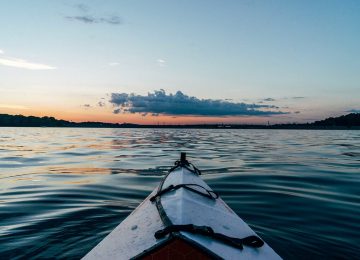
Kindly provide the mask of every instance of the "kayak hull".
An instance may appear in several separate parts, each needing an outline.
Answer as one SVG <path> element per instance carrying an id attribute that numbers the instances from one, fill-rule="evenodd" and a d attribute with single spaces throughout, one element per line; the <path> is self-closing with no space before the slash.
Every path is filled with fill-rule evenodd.
<path id="1" fill-rule="evenodd" d="M 258 235 L 220 198 L 212 199 L 200 194 L 207 190 L 212 191 L 210 187 L 199 177 L 197 173 L 186 167 L 179 166 L 168 174 L 163 180 L 159 187 L 154 190 L 136 209 L 103 240 L 86 255 L 83 259 L 132 259 L 136 258 L 155 259 L 173 259 L 178 257 L 183 258 L 200 259 L 240 259 L 281 259 L 267 243 L 258 248 L 244 246 L 242 250 L 208 236 L 184 231 L 175 232 L 162 238 L 155 238 L 154 234 L 170 225 L 185 225 L 208 226 L 216 232 L 230 237 L 241 238 Z M 172 186 L 187 184 L 192 185 L 199 193 L 183 188 L 168 191 L 160 196 L 154 201 L 150 201 L 158 192 Z"/>
<path id="2" fill-rule="evenodd" d="M 153 249 L 154 250 L 144 252 L 144 254 L 138 256 L 138 258 L 143 259 L 149 260 L 166 259 L 181 259 L 185 260 L 202 259 L 213 259 L 214 257 L 208 254 L 205 250 L 201 249 L 186 241 L 182 239 L 174 237 L 162 245 Z"/>

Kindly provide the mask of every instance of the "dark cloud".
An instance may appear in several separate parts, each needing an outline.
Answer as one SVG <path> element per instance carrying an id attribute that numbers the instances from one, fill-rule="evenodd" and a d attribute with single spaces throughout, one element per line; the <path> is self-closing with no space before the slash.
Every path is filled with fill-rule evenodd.
<path id="1" fill-rule="evenodd" d="M 305 99 L 307 97 L 299 96 L 294 96 L 296 97 L 292 97 L 292 99 Z"/>
<path id="2" fill-rule="evenodd" d="M 122 24 L 122 19 L 120 16 L 116 15 L 105 15 L 97 16 L 91 15 L 90 8 L 88 5 L 81 3 L 80 4 L 76 4 L 72 6 L 78 10 L 76 11 L 81 13 L 80 15 L 66 16 L 64 17 L 67 19 L 72 21 L 76 21 L 84 23 L 91 24 L 105 23 L 113 25 L 118 25 Z"/>
<path id="3" fill-rule="evenodd" d="M 104 107 L 105 106 L 105 102 L 101 101 L 100 101 L 96 104 L 100 107 Z"/>
<path id="4" fill-rule="evenodd" d="M 122 19 L 121 17 L 116 15 L 103 17 L 95 17 L 91 15 L 81 15 L 79 16 L 66 16 L 65 18 L 69 20 L 82 22 L 85 23 L 90 24 L 105 23 L 113 25 L 118 25 L 122 24 Z"/>
<path id="5" fill-rule="evenodd" d="M 266 98 L 261 101 L 273 102 L 271 101 L 277 101 L 275 99 L 271 98 Z"/>
<path id="6" fill-rule="evenodd" d="M 293 112 L 296 114 L 300 114 L 302 112 L 298 111 Z"/>
<path id="7" fill-rule="evenodd" d="M 141 114 L 148 113 L 159 115 L 159 114 L 176 116 L 180 115 L 187 116 L 206 116 L 210 117 L 215 116 L 267 116 L 279 114 L 287 114 L 287 112 L 277 111 L 273 111 L 278 107 L 270 105 L 251 104 L 241 103 L 236 103 L 223 100 L 201 99 L 183 94 L 181 91 L 177 91 L 176 94 L 167 94 L 163 89 L 143 96 L 141 95 L 122 93 L 112 93 L 109 101 L 117 108 L 112 112 L 116 114 L 123 113 L 137 113 Z"/>
<path id="8" fill-rule="evenodd" d="M 83 15 L 85 16 L 66 16 L 65 18 L 69 20 L 78 21 L 85 23 L 96 23 L 97 21 L 97 19 L 92 16 L 88 15 Z"/>

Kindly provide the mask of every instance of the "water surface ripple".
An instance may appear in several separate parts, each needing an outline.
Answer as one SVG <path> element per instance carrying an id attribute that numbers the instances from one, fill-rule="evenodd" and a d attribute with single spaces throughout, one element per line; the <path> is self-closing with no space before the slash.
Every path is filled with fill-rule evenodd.
<path id="1" fill-rule="evenodd" d="M 360 258 L 360 131 L 260 130 L 234 130 L 138 129 L 20 128 L 0 128 L 0 255 L 2 259 L 31 258 L 81 258 L 111 231 L 154 189 L 182 150 L 186 152 L 191 161 L 203 171 L 203 177 L 239 215 L 285 259 L 344 258 Z"/>

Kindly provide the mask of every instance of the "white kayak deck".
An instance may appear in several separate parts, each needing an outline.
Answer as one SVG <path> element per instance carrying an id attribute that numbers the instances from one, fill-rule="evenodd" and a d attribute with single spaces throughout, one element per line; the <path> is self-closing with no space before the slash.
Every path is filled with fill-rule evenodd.
<path id="1" fill-rule="evenodd" d="M 182 188 L 170 191 L 161 195 L 161 204 L 168 217 L 174 225 L 179 225 L 192 224 L 200 226 L 210 226 L 216 233 L 220 233 L 231 237 L 242 238 L 252 235 L 256 235 L 254 231 L 240 218 L 227 205 L 221 198 L 213 200 L 186 189 Z M 155 232 L 165 228 L 157 209 L 155 202 L 150 202 L 150 198 L 157 193 L 157 187 L 129 216 L 82 259 L 129 259 L 135 257 L 144 252 L 167 240 L 167 236 L 159 240 L 154 237 Z M 230 246 L 206 236 L 181 231 L 180 233 L 189 240 L 224 259 L 282 259 L 265 243 L 261 248 L 254 248 L 246 246 L 241 250 L 237 248 Z M 198 176 L 184 167 L 179 167 L 170 173 L 165 180 L 163 184 L 163 189 L 171 185 L 186 184 L 197 184 L 207 189 L 212 189 Z"/>

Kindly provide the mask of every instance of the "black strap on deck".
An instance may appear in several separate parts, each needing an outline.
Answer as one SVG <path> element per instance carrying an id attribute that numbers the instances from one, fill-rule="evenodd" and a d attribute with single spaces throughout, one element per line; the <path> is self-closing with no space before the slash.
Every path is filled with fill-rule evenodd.
<path id="1" fill-rule="evenodd" d="M 181 155 L 180 160 L 175 161 L 174 165 L 169 171 L 169 173 L 173 171 L 174 170 L 179 167 L 183 167 L 194 173 L 198 175 L 201 175 L 201 171 L 191 163 L 187 161 L 186 157 L 186 153 L 182 152 Z"/>
<path id="2" fill-rule="evenodd" d="M 172 225 L 158 231 L 154 235 L 156 239 L 160 239 L 171 233 L 176 232 L 182 231 L 191 233 L 196 234 L 204 235 L 222 242 L 226 244 L 239 249 L 243 249 L 243 246 L 248 246 L 254 248 L 258 248 L 264 245 L 264 242 L 258 237 L 253 235 L 243 238 L 238 238 L 230 237 L 220 233 L 215 233 L 211 227 L 207 226 L 198 226 L 191 224 L 185 225 Z"/>
<path id="3" fill-rule="evenodd" d="M 152 197 L 150 199 L 151 202 L 155 201 L 155 199 L 159 196 L 163 195 L 163 194 L 173 190 L 176 190 L 180 188 L 184 188 L 188 190 L 198 194 L 206 197 L 213 200 L 217 199 L 219 197 L 218 193 L 215 192 L 211 190 L 209 190 L 200 185 L 196 184 L 179 184 L 177 185 L 171 185 L 166 188 L 163 189 L 156 194 Z M 196 187 L 200 187 L 205 192 L 202 192 L 196 189 L 191 187 L 191 186 Z"/>

